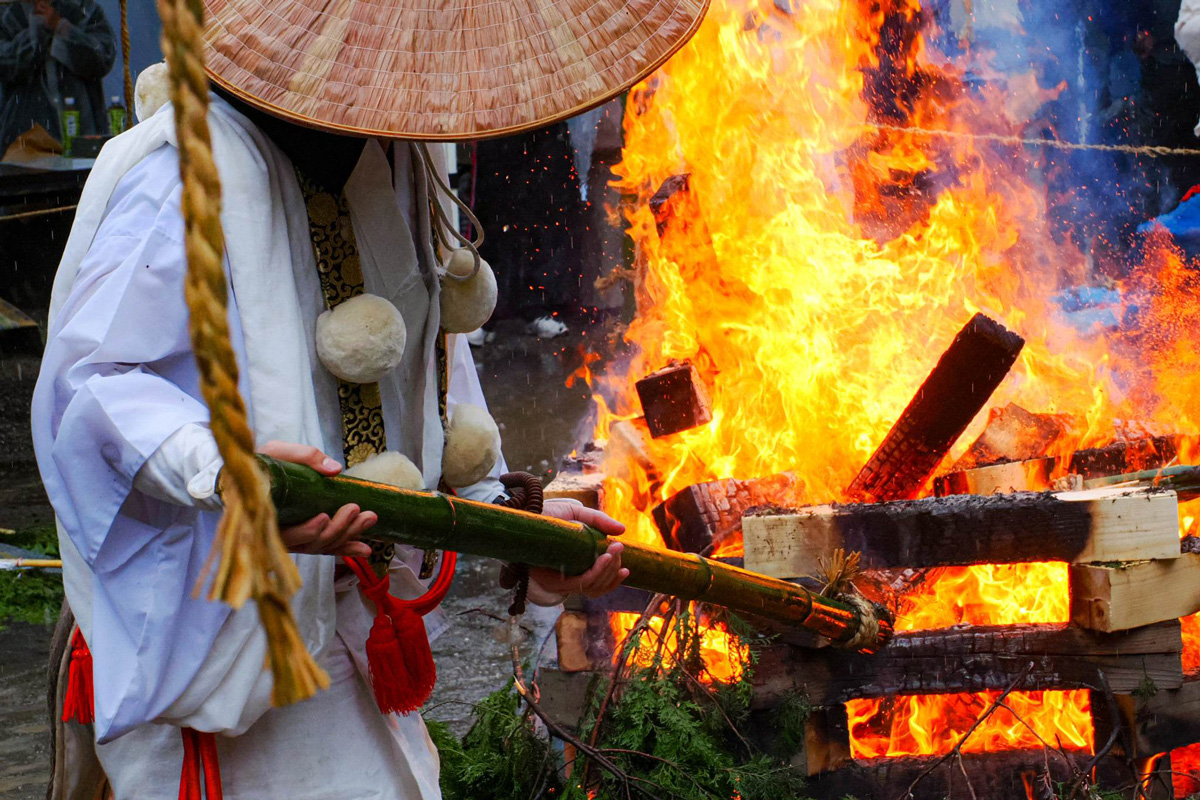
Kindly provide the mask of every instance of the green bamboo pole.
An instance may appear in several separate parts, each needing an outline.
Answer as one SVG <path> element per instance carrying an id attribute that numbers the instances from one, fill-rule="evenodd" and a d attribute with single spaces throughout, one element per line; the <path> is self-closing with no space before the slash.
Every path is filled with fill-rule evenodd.
<path id="1" fill-rule="evenodd" d="M 589 526 L 431 492 L 414 492 L 342 476 L 325 478 L 307 467 L 265 458 L 280 524 L 296 524 L 321 513 L 332 515 L 347 502 L 377 513 L 380 520 L 365 534 L 365 538 L 429 549 L 449 550 L 558 570 L 567 575 L 584 573 L 613 540 Z M 806 588 L 698 556 L 653 548 L 623 540 L 622 564 L 631 572 L 625 583 L 634 587 L 716 605 L 802 628 L 852 648 L 873 653 L 891 638 L 892 624 L 865 603 L 851 603 L 815 595 Z"/>
<path id="2" fill-rule="evenodd" d="M 1099 488 L 1121 484 L 1142 485 L 1150 487 L 1174 490 L 1182 501 L 1200 497 L 1200 467 L 1187 465 L 1174 466 L 1090 479 L 1084 481 L 1084 488 Z"/>

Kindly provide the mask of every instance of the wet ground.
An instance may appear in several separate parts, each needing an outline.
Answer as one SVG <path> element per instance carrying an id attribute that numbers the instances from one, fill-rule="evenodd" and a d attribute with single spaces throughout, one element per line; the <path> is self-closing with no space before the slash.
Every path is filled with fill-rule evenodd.
<path id="1" fill-rule="evenodd" d="M 520 323 L 501 324 L 493 341 L 473 350 L 489 406 L 503 433 L 506 462 L 511 470 L 526 470 L 546 478 L 577 444 L 590 405 L 585 387 L 566 388 L 565 380 L 581 363 L 581 348 L 601 332 L 576 321 L 568 334 L 548 341 L 525 335 Z M 460 736 L 469 727 L 472 703 L 501 687 L 509 675 L 510 654 L 502 629 L 509 598 L 496 584 L 496 563 L 481 559 L 464 558 L 445 606 L 455 625 L 433 644 L 440 680 L 426 712 L 449 723 Z M 0 630 L 0 798 L 32 800 L 44 798 L 48 767 L 48 722 L 45 709 L 46 662 L 52 627 L 14 623 Z M 0 355 L 0 528 L 19 530 L 52 522 L 52 514 L 39 481 L 29 436 L 28 406 L 39 363 L 35 357 Z M 531 648 L 554 623 L 549 614 L 530 613 L 525 619 L 530 632 L 523 647 Z"/>

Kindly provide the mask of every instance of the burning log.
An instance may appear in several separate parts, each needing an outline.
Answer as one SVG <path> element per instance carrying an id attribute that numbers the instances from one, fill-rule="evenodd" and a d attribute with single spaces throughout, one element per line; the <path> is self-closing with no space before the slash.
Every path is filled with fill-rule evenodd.
<path id="1" fill-rule="evenodd" d="M 1058 625 L 987 626 L 897 633 L 890 646 L 870 658 L 831 649 L 803 650 L 782 644 L 761 648 L 753 679 L 755 688 L 754 707 L 774 706 L 791 692 L 804 692 L 813 705 L 828 706 L 854 699 L 898 695 L 939 694 L 1001 690 L 1013 684 L 1018 691 L 1098 687 L 1098 671 L 1102 670 L 1115 694 L 1131 694 L 1148 679 L 1161 689 L 1183 686 L 1181 627 L 1176 620 L 1123 632 L 1105 633 Z M 1021 676 L 1031 662 L 1034 667 Z"/>
<path id="2" fill-rule="evenodd" d="M 940 497 L 956 494 L 973 494 L 986 495 L 1027 491 L 1044 491 L 1052 486 L 1051 476 L 1056 463 L 1054 458 L 1040 458 L 1024 461 L 1016 461 L 974 468 L 941 476 L 935 479 L 935 495 Z"/>
<path id="3" fill-rule="evenodd" d="M 945 800 L 949 798 L 969 798 L 1050 800 L 1053 796 L 1043 788 L 1058 783 L 1069 784 L 1075 777 L 1072 765 L 1056 752 L 1039 750 L 987 753 L 967 753 L 939 764 L 926 775 L 922 774 L 937 762 L 937 757 L 916 757 L 858 760 L 838 770 L 812 777 L 805 786 L 805 793 L 819 798 L 839 798 L 854 797 L 866 800 L 893 800 L 898 796 L 911 800 Z M 1099 764 L 1097 779 L 1104 785 L 1123 785 L 1129 782 L 1128 768 L 1111 760 Z M 1171 795 L 1146 794 L 1147 800 L 1157 800 Z M 911 793 L 903 791 L 908 786 L 913 786 Z"/>
<path id="4" fill-rule="evenodd" d="M 635 386 L 651 436 L 658 438 L 706 424 L 712 420 L 708 394 L 695 367 L 689 362 L 671 364 L 650 374 L 636 382 Z"/>
<path id="5" fill-rule="evenodd" d="M 1072 455 L 1069 465 L 1069 472 L 1082 475 L 1085 479 L 1101 477 L 1142 470 L 1158 469 L 1165 466 L 1177 457 L 1181 436 L 1163 436 L 1138 440 L 1118 442 L 1099 448 L 1080 450 Z"/>
<path id="6" fill-rule="evenodd" d="M 1024 339 L 982 314 L 976 314 L 959 333 L 878 448 L 848 488 L 849 497 L 870 501 L 910 499 L 916 496 L 942 460 L 1009 371 L 1024 345 Z"/>
<path id="7" fill-rule="evenodd" d="M 733 538 L 735 542 L 742 534 L 742 516 L 748 509 L 787 497 L 797 482 L 789 472 L 777 475 L 753 480 L 721 480 L 693 485 L 673 495 L 653 509 L 653 517 L 665 542 L 675 550 L 705 554 Z"/>
<path id="8" fill-rule="evenodd" d="M 1190 615 L 1200 610 L 1200 554 L 1185 553 L 1176 559 L 1143 561 L 1112 566 L 1100 564 L 1071 565 L 1070 569 L 1071 619 L 1075 624 L 1098 631 L 1118 631 Z"/>
<path id="9" fill-rule="evenodd" d="M 325 477 L 306 467 L 261 457 L 268 474 L 280 524 L 294 524 L 322 513 L 331 514 L 351 501 L 378 514 L 378 521 L 365 537 L 374 540 L 415 546 L 425 550 L 446 549 L 559 570 L 565 574 L 582 574 L 614 541 L 588 526 L 432 492 L 415 492 L 343 476 Z M 817 633 L 837 643 L 857 649 L 875 650 L 887 643 L 891 634 L 891 621 L 868 605 L 818 596 L 804 588 L 694 555 L 686 555 L 624 541 L 623 564 L 630 572 L 626 585 L 770 618 Z"/>
<path id="10" fill-rule="evenodd" d="M 1021 493 L 991 496 L 961 495 L 890 503 L 816 506 L 794 512 L 745 516 L 743 523 L 746 569 L 781 578 L 798 578 L 817 574 L 821 560 L 830 558 L 835 550 L 860 551 L 863 568 L 956 566 L 1044 561 L 1089 562 L 1171 559 L 1180 557 L 1176 495 L 1170 491 L 1135 489 L 1101 489 L 1079 492 L 1049 493 Z"/>
<path id="11" fill-rule="evenodd" d="M 1004 407 L 991 409 L 985 429 L 952 468 L 956 472 L 1007 462 L 1027 461 L 1045 455 L 1057 439 L 1071 427 L 1071 418 L 1067 415 L 1039 414 L 1031 413 L 1013 402 Z"/>

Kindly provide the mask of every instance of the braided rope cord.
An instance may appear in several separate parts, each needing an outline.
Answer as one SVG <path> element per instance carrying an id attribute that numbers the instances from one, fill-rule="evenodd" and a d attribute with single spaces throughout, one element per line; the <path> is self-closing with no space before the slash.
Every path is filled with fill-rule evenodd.
<path id="1" fill-rule="evenodd" d="M 976 133 L 943 129 L 929 129 L 916 126 L 898 125 L 882 123 L 863 123 L 862 129 L 917 134 L 952 139 L 969 140 L 980 140 L 1019 146 L 1038 146 L 1070 151 L 1097 151 L 1156 157 L 1181 156 L 1200 156 L 1200 148 L 1183 148 L 1158 145 L 1134 145 L 1085 143 L 1041 137 L 1023 137 L 1015 135 L 988 133 Z"/>
<path id="2" fill-rule="evenodd" d="M 189 328 L 200 374 L 200 387 L 211 414 L 210 426 L 224 463 L 221 479 L 225 510 L 210 559 L 218 559 L 209 597 L 239 608 L 248 600 L 254 600 L 267 635 L 269 664 L 274 677 L 273 704 L 285 705 L 306 699 L 330 684 L 327 675 L 314 663 L 301 638 L 287 599 L 300 587 L 300 576 L 280 539 L 268 485 L 255 454 L 254 440 L 238 385 L 238 369 L 229 336 L 227 316 L 227 287 L 223 264 L 224 241 L 220 221 L 221 186 L 213 157 L 208 120 L 208 81 L 204 65 L 203 0 L 157 0 L 163 25 L 162 48 L 167 60 L 183 184 L 182 204 L 185 221 L 185 244 L 188 265 L 185 292 L 190 317 Z"/>
<path id="3" fill-rule="evenodd" d="M 134 88 L 130 63 L 131 51 L 131 46 L 128 19 L 128 0 L 120 0 L 119 8 L 120 14 L 120 41 L 124 71 L 123 72 L 123 88 L 126 118 L 126 128 L 132 124 L 134 109 Z"/>

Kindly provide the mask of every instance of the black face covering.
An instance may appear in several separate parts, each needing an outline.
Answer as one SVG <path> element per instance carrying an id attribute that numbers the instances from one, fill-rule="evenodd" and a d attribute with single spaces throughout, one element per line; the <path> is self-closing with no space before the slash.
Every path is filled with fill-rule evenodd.
<path id="1" fill-rule="evenodd" d="M 289 158 L 295 167 L 327 191 L 340 193 L 360 158 L 366 138 L 334 134 L 294 124 L 265 113 L 226 92 L 219 87 L 213 86 L 214 91 L 257 125 Z"/>

